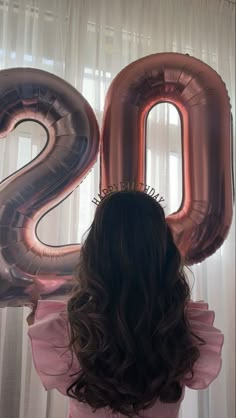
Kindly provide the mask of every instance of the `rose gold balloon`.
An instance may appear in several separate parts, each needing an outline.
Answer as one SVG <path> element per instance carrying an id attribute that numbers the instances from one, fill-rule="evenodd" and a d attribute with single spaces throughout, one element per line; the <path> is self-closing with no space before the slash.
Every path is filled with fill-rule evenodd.
<path id="1" fill-rule="evenodd" d="M 44 126 L 48 134 L 47 144 L 40 154 L 30 163 L 3 181 L 0 185 L 0 306 L 20 305 L 29 302 L 30 298 L 39 295 L 43 297 L 54 297 L 66 294 L 70 288 L 72 273 L 78 261 L 79 245 L 58 246 L 56 247 L 48 246 L 39 241 L 35 231 L 37 224 L 44 214 L 57 205 L 73 191 L 83 179 L 96 160 L 99 146 L 99 130 L 93 111 L 85 99 L 71 86 L 60 78 L 40 70 L 18 68 L 0 71 L 0 137 L 4 137 L 20 122 L 29 119 L 39 122 Z"/>
<path id="2" fill-rule="evenodd" d="M 183 174 L 183 198 L 179 210 L 171 215 L 167 219 L 172 231 L 177 245 L 187 264 L 197 263 L 214 253 L 221 246 L 227 235 L 232 219 L 231 139 L 231 118 L 229 98 L 224 83 L 214 70 L 199 60 L 189 56 L 175 53 L 162 53 L 145 57 L 129 65 L 119 73 L 113 81 L 107 94 L 102 132 L 101 175 L 101 190 L 110 185 L 122 181 L 136 181 L 140 183 L 145 183 L 145 168 L 146 148 L 145 127 L 148 114 L 151 108 L 158 103 L 167 102 L 175 105 L 178 110 L 182 124 Z"/>

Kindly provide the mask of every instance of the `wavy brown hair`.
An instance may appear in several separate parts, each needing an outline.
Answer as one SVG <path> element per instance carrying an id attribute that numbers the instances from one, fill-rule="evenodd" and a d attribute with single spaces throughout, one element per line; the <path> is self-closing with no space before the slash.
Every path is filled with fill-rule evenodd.
<path id="1" fill-rule="evenodd" d="M 77 284 L 68 304 L 68 313 L 71 335 L 71 345 L 81 365 L 81 370 L 67 391 L 69 396 L 88 404 L 95 410 L 105 406 L 128 417 L 141 414 L 141 410 L 152 406 L 158 398 L 166 403 L 176 402 L 181 399 L 182 391 L 181 380 L 187 372 L 192 372 L 194 363 L 199 358 L 199 350 L 194 344 L 188 322 L 185 315 L 185 309 L 190 297 L 190 290 L 183 269 L 179 252 L 175 245 L 162 208 L 153 198 L 142 192 L 124 191 L 110 194 L 99 205 L 85 241 L 82 246 L 77 274 Z"/>

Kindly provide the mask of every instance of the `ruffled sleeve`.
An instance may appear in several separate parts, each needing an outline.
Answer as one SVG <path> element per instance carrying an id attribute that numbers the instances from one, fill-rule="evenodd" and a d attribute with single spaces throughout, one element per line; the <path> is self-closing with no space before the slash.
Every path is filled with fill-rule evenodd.
<path id="1" fill-rule="evenodd" d="M 35 316 L 35 321 L 33 325 L 29 327 L 28 334 L 30 339 L 33 359 L 36 370 L 46 390 L 55 389 L 59 390 L 62 394 L 66 395 L 66 391 L 76 378 L 73 374 L 78 373 L 80 368 L 76 358 L 68 347 L 69 343 L 69 336 L 66 306 L 65 302 L 55 301 L 39 301 Z"/>
<path id="2" fill-rule="evenodd" d="M 194 389 L 205 389 L 218 375 L 221 369 L 222 360 L 221 357 L 221 353 L 224 340 L 224 337 L 221 331 L 213 326 L 215 316 L 214 312 L 208 309 L 208 304 L 201 302 L 190 302 L 187 307 L 186 314 L 192 332 L 203 340 L 204 340 L 205 344 L 201 344 L 197 338 L 193 337 L 194 341 L 198 347 L 200 352 L 200 357 L 196 362 L 193 369 L 194 375 L 191 379 L 191 374 L 187 374 L 183 383 L 188 387 Z"/>

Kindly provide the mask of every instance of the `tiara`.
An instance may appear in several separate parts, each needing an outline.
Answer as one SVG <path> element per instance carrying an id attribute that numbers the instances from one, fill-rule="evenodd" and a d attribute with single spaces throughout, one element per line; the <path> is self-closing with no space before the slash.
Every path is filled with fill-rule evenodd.
<path id="1" fill-rule="evenodd" d="M 158 193 L 156 193 L 155 189 L 148 185 L 143 183 L 133 182 L 128 181 L 126 182 L 122 182 L 111 185 L 101 190 L 101 193 L 98 193 L 97 197 L 93 197 L 92 203 L 93 203 L 98 206 L 105 197 L 112 193 L 119 191 L 125 191 L 123 190 L 131 191 L 131 190 L 143 192 L 149 195 L 150 196 L 159 203 L 163 202 L 166 200 Z"/>

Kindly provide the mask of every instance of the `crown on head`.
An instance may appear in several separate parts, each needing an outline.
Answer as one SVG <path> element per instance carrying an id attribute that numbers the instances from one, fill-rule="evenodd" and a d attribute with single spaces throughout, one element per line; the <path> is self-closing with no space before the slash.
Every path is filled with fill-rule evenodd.
<path id="1" fill-rule="evenodd" d="M 98 198 L 94 197 L 92 201 L 92 203 L 93 203 L 98 206 L 103 199 L 108 195 L 115 192 L 127 190 L 128 191 L 140 191 L 145 193 L 152 197 L 159 203 L 163 202 L 166 200 L 158 193 L 156 193 L 155 189 L 150 186 L 147 185 L 147 184 L 130 181 L 126 181 L 128 182 L 122 182 L 111 185 L 106 187 L 107 188 L 102 189 L 101 193 L 97 194 Z"/>

